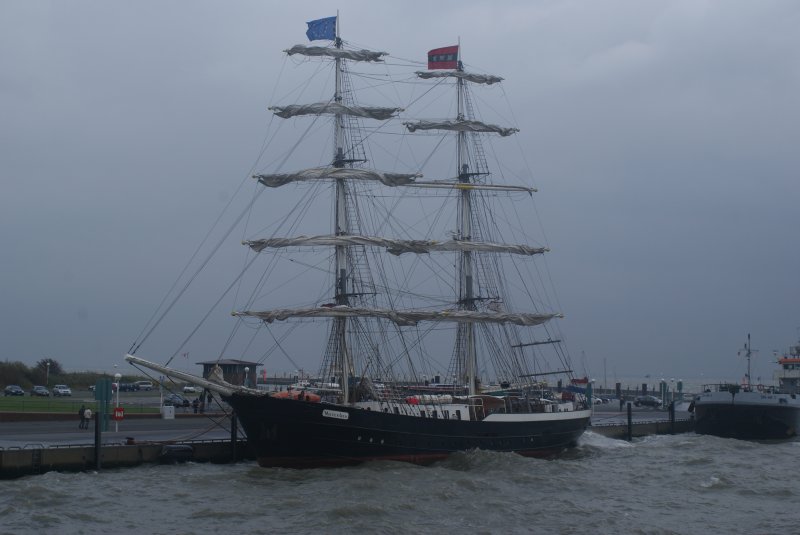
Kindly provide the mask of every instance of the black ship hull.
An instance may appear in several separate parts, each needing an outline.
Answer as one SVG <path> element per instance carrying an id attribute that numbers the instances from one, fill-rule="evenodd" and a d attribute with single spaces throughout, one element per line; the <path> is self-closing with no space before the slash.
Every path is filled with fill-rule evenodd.
<path id="1" fill-rule="evenodd" d="M 332 404 L 282 399 L 265 396 L 234 394 L 224 399 L 232 406 L 256 453 L 259 465 L 263 467 L 292 467 L 296 468 L 349 465 L 372 460 L 391 460 L 425 464 L 446 458 L 451 453 L 473 449 L 512 452 L 527 456 L 547 457 L 574 446 L 588 424 L 590 412 L 556 413 L 548 420 L 499 422 L 437 419 L 372 411 Z"/>
<path id="2" fill-rule="evenodd" d="M 696 421 L 695 429 L 697 433 L 723 437 L 750 440 L 764 440 L 785 439 L 797 436 L 800 425 L 800 406 L 775 406 L 749 405 L 745 403 L 729 403 L 699 403 L 695 405 Z"/>

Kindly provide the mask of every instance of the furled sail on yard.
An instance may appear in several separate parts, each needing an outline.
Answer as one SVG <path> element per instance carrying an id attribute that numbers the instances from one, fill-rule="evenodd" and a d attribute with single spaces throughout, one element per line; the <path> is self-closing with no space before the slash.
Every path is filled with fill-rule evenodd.
<path id="1" fill-rule="evenodd" d="M 276 174 L 263 174 L 253 176 L 262 184 L 269 187 L 278 187 L 289 183 L 309 180 L 326 179 L 371 180 L 380 182 L 387 186 L 398 186 L 412 183 L 421 174 L 415 173 L 391 173 L 361 168 L 318 167 L 303 170 L 292 173 Z"/>
<path id="2" fill-rule="evenodd" d="M 391 118 L 398 112 L 403 111 L 402 108 L 371 107 L 365 106 L 346 105 L 335 102 L 322 102 L 317 103 L 298 105 L 274 106 L 267 108 L 281 118 L 288 118 L 306 115 L 348 115 L 379 120 L 385 120 Z"/>
<path id="3" fill-rule="evenodd" d="M 471 82 L 489 85 L 501 82 L 504 78 L 492 75 L 488 75 L 458 71 L 448 71 L 419 71 L 414 74 L 423 79 L 440 78 L 448 78 L 446 77 L 460 78 Z"/>
<path id="4" fill-rule="evenodd" d="M 405 253 L 417 253 L 469 251 L 500 252 L 527 255 L 541 254 L 550 250 L 546 248 L 484 242 L 476 242 L 452 240 L 439 242 L 435 240 L 404 240 L 364 236 L 330 235 L 300 236 L 292 238 L 276 238 L 245 241 L 244 243 L 255 251 L 260 252 L 268 248 L 278 248 L 296 246 L 325 246 L 348 245 L 363 245 L 385 247 L 390 254 L 399 255 Z"/>
<path id="5" fill-rule="evenodd" d="M 425 120 L 427 121 L 405 122 L 404 124 L 410 132 L 414 132 L 418 130 L 448 130 L 458 132 L 474 132 L 497 133 L 504 137 L 512 135 L 519 132 L 519 128 L 503 127 L 474 120 L 447 120 L 441 121 Z"/>
<path id="6" fill-rule="evenodd" d="M 235 312 L 233 315 L 243 317 L 248 316 L 258 318 L 268 323 L 278 320 L 284 320 L 292 318 L 314 318 L 375 317 L 387 319 L 401 326 L 414 326 L 423 321 L 453 322 L 462 323 L 509 323 L 525 326 L 533 326 L 541 324 L 560 315 L 556 314 L 535 314 L 488 312 L 479 312 L 463 310 L 432 311 L 414 310 L 396 310 L 359 308 L 344 306 L 322 306 L 313 308 L 291 309 L 280 309 L 268 311 L 247 311 Z"/>
<path id="7" fill-rule="evenodd" d="M 323 56 L 356 61 L 375 62 L 382 61 L 381 57 L 389 54 L 385 52 L 378 52 L 361 49 L 362 50 L 353 50 L 314 46 L 296 45 L 291 48 L 284 51 L 289 56 L 296 54 L 307 56 Z"/>

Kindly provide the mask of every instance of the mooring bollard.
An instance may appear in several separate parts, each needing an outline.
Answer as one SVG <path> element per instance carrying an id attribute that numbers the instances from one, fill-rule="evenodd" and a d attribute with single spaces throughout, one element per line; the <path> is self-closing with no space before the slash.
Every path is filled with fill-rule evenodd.
<path id="1" fill-rule="evenodd" d="M 94 441 L 95 463 L 95 470 L 100 472 L 101 468 L 102 447 L 101 426 L 102 409 L 100 409 L 95 413 L 94 430 Z M 98 406 L 102 407 L 102 403 Z"/>
<path id="2" fill-rule="evenodd" d="M 627 421 L 628 427 L 627 436 L 627 440 L 630 441 L 632 440 L 632 406 L 631 402 L 627 402 Z"/>
<path id="3" fill-rule="evenodd" d="M 237 436 L 237 418 L 235 412 L 231 412 L 231 428 L 230 426 L 231 433 L 231 462 L 235 463 L 237 460 L 236 444 Z"/>
<path id="4" fill-rule="evenodd" d="M 669 410 L 670 430 L 670 434 L 675 434 L 675 404 L 674 400 L 670 402 Z"/>

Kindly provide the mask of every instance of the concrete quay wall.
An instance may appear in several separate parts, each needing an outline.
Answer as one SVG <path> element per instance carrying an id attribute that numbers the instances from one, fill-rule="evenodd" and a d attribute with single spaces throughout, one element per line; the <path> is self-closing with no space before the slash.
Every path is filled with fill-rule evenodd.
<path id="1" fill-rule="evenodd" d="M 190 441 L 172 444 L 150 443 L 115 445 L 103 445 L 100 452 L 100 460 L 101 468 L 115 468 L 136 466 L 146 463 L 169 463 L 186 461 L 224 463 L 235 460 L 230 440 L 208 440 L 206 441 Z M 16 448 L 0 449 L 0 479 L 10 479 L 26 475 L 39 474 L 50 471 L 80 471 L 96 469 L 95 447 L 90 445 L 60 446 L 44 448 Z M 236 443 L 235 461 L 254 457 L 247 447 L 246 441 L 241 440 Z"/>
<path id="2" fill-rule="evenodd" d="M 631 437 L 635 438 L 652 435 L 677 434 L 690 432 L 694 432 L 694 419 L 677 419 L 673 422 L 666 420 L 659 420 L 633 423 L 631 427 Z M 588 429 L 593 432 L 611 438 L 624 440 L 628 438 L 628 423 L 615 423 L 613 424 L 596 424 L 589 427 Z"/>

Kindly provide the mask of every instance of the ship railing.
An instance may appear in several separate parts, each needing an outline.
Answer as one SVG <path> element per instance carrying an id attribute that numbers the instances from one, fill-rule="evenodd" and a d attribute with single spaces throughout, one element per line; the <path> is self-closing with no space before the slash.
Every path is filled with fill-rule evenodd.
<path id="1" fill-rule="evenodd" d="M 520 413 L 534 413 L 557 412 L 558 402 L 551 399 L 536 397 L 514 396 L 504 396 L 505 406 L 499 412 L 511 414 Z"/>
<path id="2" fill-rule="evenodd" d="M 704 393 L 717 392 L 725 392 L 735 394 L 741 392 L 759 392 L 775 394 L 775 393 L 779 393 L 779 389 L 773 385 L 753 384 L 721 383 L 714 383 L 712 384 L 705 384 L 701 386 L 701 391 Z"/>

